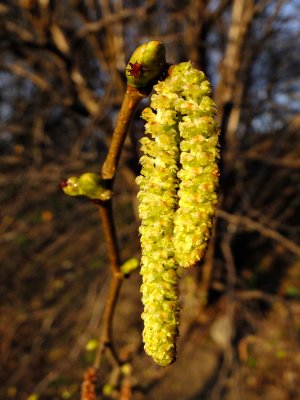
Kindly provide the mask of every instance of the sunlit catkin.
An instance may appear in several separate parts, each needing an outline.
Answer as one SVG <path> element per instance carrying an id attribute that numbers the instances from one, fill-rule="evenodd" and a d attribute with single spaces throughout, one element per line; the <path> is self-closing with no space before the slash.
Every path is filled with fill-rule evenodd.
<path id="1" fill-rule="evenodd" d="M 143 155 L 141 159 L 142 168 L 141 175 L 137 179 L 140 189 L 138 196 L 139 200 L 139 212 L 142 223 L 140 228 L 142 253 L 141 272 L 143 277 L 142 292 L 144 329 L 143 336 L 146 352 L 160 365 L 167 365 L 174 361 L 176 354 L 175 340 L 178 334 L 179 314 L 178 283 L 177 266 L 188 267 L 195 265 L 203 257 L 209 237 L 217 199 L 216 192 L 218 177 L 217 160 L 219 156 L 218 143 L 218 129 L 214 119 L 215 105 L 209 96 L 211 89 L 204 73 L 194 68 L 191 62 L 179 64 L 169 70 L 169 76 L 163 81 L 154 86 L 155 93 L 151 97 L 151 107 L 144 110 L 142 117 L 147 121 L 145 131 L 148 136 L 141 139 Z"/>
<path id="2" fill-rule="evenodd" d="M 189 267 L 194 265 L 202 259 L 205 253 L 212 226 L 217 201 L 218 169 L 217 163 L 219 156 L 218 137 L 219 131 L 214 118 L 216 111 L 216 106 L 210 97 L 211 87 L 203 72 L 194 68 L 190 62 L 185 62 L 174 67 L 170 80 L 170 85 L 179 98 L 175 101 L 175 109 L 180 121 L 178 125 L 181 139 L 180 146 L 180 169 L 177 175 L 180 181 L 178 193 L 178 208 L 175 214 L 174 225 L 174 241 L 175 257 L 180 267 Z"/>
<path id="3" fill-rule="evenodd" d="M 140 229 L 142 253 L 141 264 L 141 273 L 143 277 L 143 283 L 141 288 L 144 311 L 142 315 L 144 322 L 143 338 L 146 352 L 161 366 L 165 366 L 173 362 L 176 356 L 176 348 L 175 341 L 178 333 L 179 313 L 178 285 L 177 266 L 175 261 L 173 244 L 174 214 L 177 203 L 177 194 L 178 180 L 177 175 L 179 154 L 178 137 L 178 124 L 176 112 L 167 108 L 160 110 L 156 107 L 156 100 L 152 99 L 151 106 L 157 112 L 153 112 L 150 108 L 145 109 L 142 115 L 147 122 L 146 127 L 146 132 L 149 136 L 141 139 L 143 155 L 140 161 L 142 165 L 141 175 L 137 179 L 140 189 L 138 196 L 139 200 L 139 213 L 142 221 Z"/>

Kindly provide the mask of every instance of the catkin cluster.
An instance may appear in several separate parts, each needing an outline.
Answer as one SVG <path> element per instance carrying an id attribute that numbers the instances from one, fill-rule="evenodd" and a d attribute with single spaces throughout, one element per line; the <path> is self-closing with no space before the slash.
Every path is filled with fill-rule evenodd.
<path id="1" fill-rule="evenodd" d="M 141 225 L 140 229 L 142 250 L 141 273 L 143 277 L 142 292 L 144 329 L 143 336 L 146 352 L 159 364 L 165 366 L 174 361 L 176 354 L 175 340 L 178 334 L 179 314 L 178 283 L 177 267 L 192 267 L 203 257 L 210 233 L 214 211 L 217 199 L 216 194 L 218 175 L 217 159 L 219 155 L 218 144 L 218 130 L 214 118 L 216 110 L 215 105 L 209 96 L 211 91 L 210 85 L 203 72 L 194 68 L 188 61 L 173 67 L 166 79 L 154 86 L 155 92 L 151 97 L 151 106 L 143 111 L 142 116 L 146 121 L 145 131 L 148 136 L 141 139 L 143 155 L 140 161 L 142 165 L 141 175 L 136 179 L 140 189 L 138 196 Z"/>

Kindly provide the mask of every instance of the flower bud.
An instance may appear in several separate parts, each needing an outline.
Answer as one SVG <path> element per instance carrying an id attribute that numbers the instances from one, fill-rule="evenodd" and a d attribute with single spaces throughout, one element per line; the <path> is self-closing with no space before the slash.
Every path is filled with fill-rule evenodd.
<path id="1" fill-rule="evenodd" d="M 76 196 L 81 195 L 81 193 L 78 184 L 78 178 L 74 176 L 71 177 L 67 179 L 68 180 L 63 181 L 63 186 L 61 183 L 61 187 L 64 193 L 70 196 Z"/>
<path id="2" fill-rule="evenodd" d="M 126 75 L 128 83 L 132 86 L 136 88 L 142 88 L 146 87 L 154 82 L 158 80 L 166 64 L 165 55 L 165 48 L 162 42 L 156 41 L 150 41 L 150 42 L 143 44 L 136 49 L 133 53 L 127 65 L 126 70 Z"/>
<path id="3" fill-rule="evenodd" d="M 125 275 L 131 274 L 131 273 L 139 267 L 140 263 L 140 261 L 136 258 L 131 258 L 125 262 L 120 268 L 121 272 Z"/>
<path id="4" fill-rule="evenodd" d="M 76 177 L 71 177 L 67 180 L 61 186 L 64 193 L 70 196 L 85 196 L 93 200 L 105 201 L 110 199 L 112 194 L 110 190 L 105 187 L 105 181 L 101 179 L 99 175 L 92 173 L 88 172 L 83 174 L 78 178 Z"/>

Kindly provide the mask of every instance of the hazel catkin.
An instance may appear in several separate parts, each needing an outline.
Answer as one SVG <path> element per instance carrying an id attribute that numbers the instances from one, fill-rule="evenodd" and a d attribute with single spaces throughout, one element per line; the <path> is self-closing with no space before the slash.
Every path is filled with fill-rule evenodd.
<path id="1" fill-rule="evenodd" d="M 174 250 L 172 242 L 174 213 L 177 202 L 176 192 L 178 184 L 177 172 L 179 155 L 177 122 L 176 113 L 171 110 L 167 110 L 154 112 L 149 108 L 144 110 L 143 117 L 147 122 L 146 131 L 149 137 L 145 137 L 141 140 L 143 155 L 140 161 L 142 165 L 141 175 L 137 179 L 140 189 L 138 196 L 139 202 L 139 213 L 142 221 L 140 229 L 142 250 L 141 265 L 141 273 L 143 277 L 143 283 L 141 288 L 144 311 L 142 315 L 144 322 L 143 338 L 146 352 L 161 366 L 167 365 L 174 361 L 176 354 L 175 340 L 178 333 L 179 313 L 178 284 L 177 265 L 174 258 Z"/>
<path id="2" fill-rule="evenodd" d="M 154 86 L 155 93 L 151 97 L 150 108 L 145 109 L 141 116 L 146 120 L 145 131 L 147 136 L 141 139 L 143 155 L 140 161 L 142 166 L 141 175 L 136 179 L 140 189 L 138 196 L 141 225 L 140 229 L 142 250 L 141 273 L 143 277 L 142 292 L 144 329 L 143 336 L 146 352 L 160 365 L 167 365 L 174 361 L 176 354 L 176 338 L 178 334 L 179 316 L 178 279 L 177 267 L 191 267 L 203 258 L 210 234 L 217 198 L 218 170 L 217 161 L 219 156 L 218 139 L 218 128 L 214 118 L 217 108 L 210 97 L 211 87 L 203 72 L 194 68 L 189 61 L 172 67 L 167 78 Z"/>

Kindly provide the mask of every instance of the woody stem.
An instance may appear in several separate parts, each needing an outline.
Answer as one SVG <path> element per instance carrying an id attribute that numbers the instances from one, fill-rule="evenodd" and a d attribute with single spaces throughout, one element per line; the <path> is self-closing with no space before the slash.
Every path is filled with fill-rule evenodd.
<path id="1" fill-rule="evenodd" d="M 99 338 L 99 346 L 95 358 L 94 367 L 100 369 L 101 359 L 105 350 L 109 351 L 115 363 L 119 364 L 118 356 L 115 350 L 112 338 L 112 325 L 115 308 L 117 302 L 123 279 L 123 275 L 120 270 L 120 258 L 117 238 L 112 208 L 112 199 L 99 204 L 99 213 L 103 228 L 104 235 L 108 250 L 108 255 L 111 273 L 111 278 L 109 290 L 105 305 L 102 321 L 101 330 Z M 122 149 L 130 123 L 134 115 L 136 109 L 140 101 L 146 96 L 136 89 L 128 85 L 126 92 L 113 134 L 111 144 L 101 172 L 102 178 L 107 180 L 110 189 L 112 189 L 115 176 Z"/>

